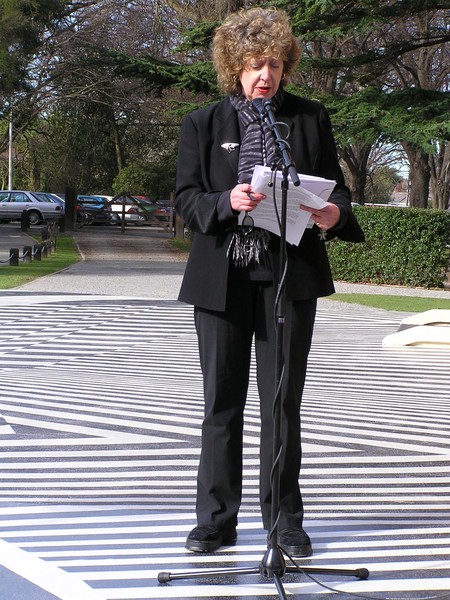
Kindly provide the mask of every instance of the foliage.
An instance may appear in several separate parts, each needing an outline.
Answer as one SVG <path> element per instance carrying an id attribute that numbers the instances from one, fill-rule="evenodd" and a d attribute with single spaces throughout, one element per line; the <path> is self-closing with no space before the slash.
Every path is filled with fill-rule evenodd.
<path id="1" fill-rule="evenodd" d="M 39 173 L 38 181 L 34 182 L 35 186 L 48 191 L 61 192 L 68 186 L 72 186 L 80 193 L 97 193 L 110 189 L 111 175 L 117 172 L 114 157 L 114 147 L 108 129 L 110 116 L 106 106 L 81 99 L 75 99 L 61 103 L 45 119 L 35 124 L 43 135 L 35 136 L 30 140 L 28 156 L 29 169 Z"/>
<path id="2" fill-rule="evenodd" d="M 390 94 L 384 93 L 379 93 L 379 104 L 382 114 L 380 125 L 387 138 L 406 140 L 430 155 L 435 151 L 434 144 L 436 140 L 445 140 L 450 141 L 450 94 L 446 92 L 420 89 L 404 89 Z"/>
<path id="3" fill-rule="evenodd" d="M 361 1 L 353 0 L 349 1 L 337 0 L 300 0 L 294 4 L 288 0 L 279 0 L 272 3 L 278 7 L 283 8 L 294 16 L 300 34 L 307 33 L 311 30 L 311 22 L 315 21 L 315 31 L 327 31 L 331 28 L 341 34 L 354 33 L 355 23 L 359 29 L 365 29 L 367 25 L 371 25 L 394 18 L 403 17 L 431 10 L 450 9 L 449 0 L 404 0 L 397 2 L 390 0 L 365 0 Z"/>
<path id="4" fill-rule="evenodd" d="M 171 61 L 158 59 L 150 56 L 135 58 L 117 51 L 99 49 L 115 65 L 114 72 L 116 77 L 138 78 L 142 80 L 147 91 L 155 94 L 160 97 L 165 89 L 172 87 L 188 91 L 197 94 L 206 94 L 217 93 L 216 76 L 210 61 L 201 61 L 190 64 L 181 65 Z"/>
<path id="5" fill-rule="evenodd" d="M 296 33 L 302 40 L 309 41 L 319 38 L 342 39 L 375 30 L 386 24 L 391 26 L 398 21 L 421 15 L 430 11 L 449 10 L 450 4 L 449 0 L 405 0 L 401 2 L 390 0 L 354 0 L 350 1 L 340 0 L 299 0 L 295 4 L 287 0 L 280 0 L 272 3 L 291 14 Z M 341 67 L 371 65 L 373 69 L 379 71 L 381 63 L 385 67 L 400 56 L 429 44 L 433 45 L 444 44 L 450 40 L 450 32 L 447 26 L 435 28 L 429 40 L 415 39 L 408 36 L 396 36 L 389 45 L 378 47 L 368 47 L 356 56 L 349 52 L 343 52 L 326 61 L 328 66 Z M 315 58 L 318 65 L 324 65 L 320 56 Z"/>
<path id="6" fill-rule="evenodd" d="M 338 280 L 353 282 L 409 286 L 414 287 L 437 288 L 442 287 L 450 264 L 450 213 L 446 211 L 435 211 L 411 208 L 369 207 L 354 207 L 355 213 L 366 235 L 366 241 L 361 244 L 348 244 L 334 239 L 327 246 L 334 276 Z"/>
<path id="7" fill-rule="evenodd" d="M 300 94 L 318 99 L 326 105 L 336 129 L 336 137 L 340 144 L 349 144 L 359 141 L 372 143 L 381 135 L 386 140 L 407 140 L 430 154 L 434 151 L 433 141 L 440 139 L 450 140 L 450 93 L 444 92 L 412 88 L 390 92 L 371 86 L 361 89 L 350 95 L 325 94 L 303 87 L 296 87 Z"/>
<path id="8" fill-rule="evenodd" d="M 0 0 L 0 92 L 9 94 L 24 87 L 27 76 L 28 59 L 35 53 L 42 43 L 42 35 L 48 26 L 56 20 L 62 19 L 66 11 L 67 2 L 59 0 Z"/>
<path id="9" fill-rule="evenodd" d="M 134 163 L 123 168 L 113 181 L 113 190 L 115 195 L 125 191 L 134 195 L 144 195 L 149 197 L 154 200 L 169 198 L 171 192 L 173 192 L 175 185 L 175 161 L 166 160 L 168 161 L 149 163 L 148 161 L 144 166 Z"/>
<path id="10" fill-rule="evenodd" d="M 358 142 L 373 144 L 382 133 L 380 122 L 384 114 L 380 99 L 383 94 L 377 87 L 367 87 L 359 90 L 348 96 L 341 94 L 321 92 L 309 86 L 290 85 L 288 89 L 299 95 L 322 102 L 326 107 L 332 119 L 337 142 L 341 145 L 346 145 Z"/>
<path id="11" fill-rule="evenodd" d="M 369 178 L 366 186 L 365 197 L 366 203 L 390 203 L 392 191 L 394 189 L 395 185 L 401 182 L 401 178 L 396 174 L 396 169 L 388 166 L 381 166 L 375 169 L 374 169 Z"/>
<path id="12" fill-rule="evenodd" d="M 215 28 L 220 24 L 217 22 L 211 22 L 207 23 L 196 23 L 191 27 L 187 28 L 183 33 L 182 40 L 177 49 L 178 52 L 187 52 L 192 54 L 193 51 L 200 50 L 202 51 L 210 47 L 213 37 Z"/>
<path id="13" fill-rule="evenodd" d="M 115 196 L 123 192 L 133 195 L 148 195 L 148 190 L 150 190 L 149 174 L 149 170 L 142 166 L 134 164 L 131 164 L 121 170 L 114 180 L 112 188 Z"/>

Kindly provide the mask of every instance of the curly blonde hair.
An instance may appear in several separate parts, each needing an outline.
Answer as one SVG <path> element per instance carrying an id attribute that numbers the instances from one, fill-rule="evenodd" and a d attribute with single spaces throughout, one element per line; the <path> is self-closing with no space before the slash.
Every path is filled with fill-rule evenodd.
<path id="1" fill-rule="evenodd" d="M 242 92 L 239 76 L 251 59 L 257 57 L 281 59 L 283 63 L 283 78 L 281 85 L 285 84 L 288 77 L 295 69 L 300 58 L 300 49 L 297 41 L 293 34 L 289 19 L 285 12 L 273 8 L 265 9 L 259 7 L 247 10 L 243 10 L 228 16 L 221 26 L 217 28 L 212 44 L 213 60 L 220 88 L 227 94 L 238 94 Z"/>

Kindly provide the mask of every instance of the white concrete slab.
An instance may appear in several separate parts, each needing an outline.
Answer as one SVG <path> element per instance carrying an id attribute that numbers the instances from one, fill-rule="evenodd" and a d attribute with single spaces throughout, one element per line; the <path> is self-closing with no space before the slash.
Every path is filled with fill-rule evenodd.
<path id="1" fill-rule="evenodd" d="M 399 330 L 402 330 L 412 326 L 416 326 L 420 325 L 424 326 L 428 325 L 439 326 L 450 326 L 450 310 L 442 309 L 433 309 L 412 315 L 402 320 Z"/>
<path id="2" fill-rule="evenodd" d="M 450 350 L 450 327 L 444 327 L 428 325 L 419 326 L 407 328 L 385 337 L 382 342 L 382 347 L 391 347 L 414 346 L 437 348 L 446 348 Z"/>

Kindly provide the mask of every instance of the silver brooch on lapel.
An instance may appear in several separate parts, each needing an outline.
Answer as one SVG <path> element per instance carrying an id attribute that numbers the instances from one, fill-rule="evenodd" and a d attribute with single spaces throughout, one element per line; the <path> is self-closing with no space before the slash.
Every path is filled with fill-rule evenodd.
<path id="1" fill-rule="evenodd" d="M 239 144 L 230 142 L 231 143 L 225 143 L 220 146 L 226 150 L 226 151 L 230 153 L 236 150 L 237 147 L 239 147 Z"/>

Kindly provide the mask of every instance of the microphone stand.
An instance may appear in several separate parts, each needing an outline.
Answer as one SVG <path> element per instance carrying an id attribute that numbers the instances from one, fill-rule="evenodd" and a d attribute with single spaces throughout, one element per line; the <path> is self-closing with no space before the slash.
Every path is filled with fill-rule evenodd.
<path id="1" fill-rule="evenodd" d="M 287 199 L 290 178 L 294 185 L 300 185 L 298 174 L 290 154 L 289 143 L 281 136 L 278 125 L 286 125 L 275 120 L 270 100 L 256 99 L 252 103 L 259 112 L 262 120 L 266 120 L 275 138 L 277 149 L 281 157 L 282 173 L 281 192 L 279 279 L 277 283 L 276 322 L 276 371 L 275 392 L 273 408 L 273 455 L 274 459 L 271 475 L 271 528 L 268 535 L 267 549 L 259 565 L 255 567 L 232 568 L 182 573 L 161 572 L 157 575 L 159 584 L 177 580 L 196 578 L 213 578 L 223 575 L 241 575 L 260 574 L 268 579 L 272 579 L 280 600 L 288 600 L 283 586 L 282 577 L 287 573 L 319 574 L 353 576 L 363 580 L 368 578 L 369 572 L 366 568 L 346 569 L 299 566 L 294 562 L 294 566 L 287 566 L 282 550 L 278 544 L 278 523 L 280 500 L 280 475 L 279 460 L 282 448 L 281 429 L 281 415 L 282 401 L 281 388 L 284 366 L 284 343 L 285 307 L 284 272 L 286 264 L 286 233 Z"/>

